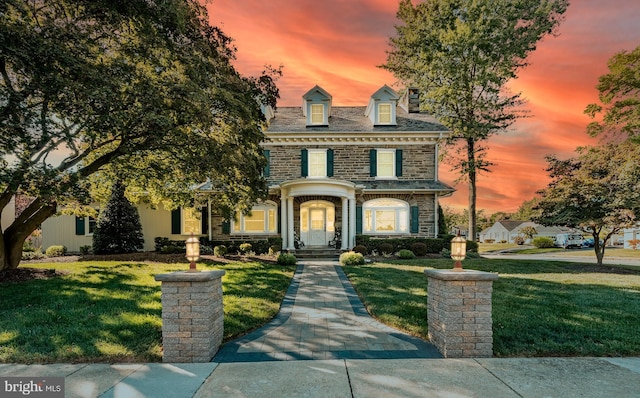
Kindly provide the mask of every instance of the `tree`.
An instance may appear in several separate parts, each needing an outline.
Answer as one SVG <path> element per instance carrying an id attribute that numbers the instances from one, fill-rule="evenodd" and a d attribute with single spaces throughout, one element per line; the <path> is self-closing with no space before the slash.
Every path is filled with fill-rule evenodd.
<path id="1" fill-rule="evenodd" d="M 414 5 L 411 0 L 401 0 L 397 15 L 403 24 L 396 27 L 398 36 L 390 38 L 391 49 L 387 54 L 387 63 L 381 67 L 390 71 L 408 87 L 418 87 L 421 92 L 421 108 L 436 116 L 453 133 L 447 142 L 458 157 L 452 160 L 454 167 L 469 184 L 469 228 L 471 239 L 476 240 L 476 177 L 479 172 L 488 171 L 491 164 L 486 158 L 486 147 L 483 143 L 493 134 L 505 129 L 525 114 L 517 109 L 523 102 L 519 94 L 508 93 L 505 85 L 515 77 L 518 70 L 527 65 L 526 58 L 536 47 L 536 43 L 558 26 L 568 5 L 568 0 L 498 0 L 489 2 L 472 0 L 430 0 Z M 458 140 L 464 144 L 453 147 Z"/>
<path id="2" fill-rule="evenodd" d="M 520 233 L 524 237 L 525 241 L 528 240 L 532 241 L 533 239 L 538 233 L 535 227 L 531 226 L 526 226 L 519 229 L 519 235 Z"/>
<path id="3" fill-rule="evenodd" d="M 441 205 L 438 205 L 438 235 L 441 235 L 448 234 L 448 227 L 447 220 L 445 216 L 444 211 Z"/>
<path id="4" fill-rule="evenodd" d="M 589 124 L 587 131 L 591 136 L 611 136 L 622 135 L 624 139 L 629 139 L 636 143 L 640 143 L 640 45 L 630 52 L 622 51 L 613 56 L 608 63 L 609 73 L 600 77 L 598 87 L 600 104 L 593 103 L 587 106 L 585 113 L 594 118 L 600 114 L 603 114 L 601 122 L 595 121 Z"/>
<path id="5" fill-rule="evenodd" d="M 160 2 L 141 0 L 118 1 L 104 0 L 7 0 L 0 2 L 0 173 L 0 211 L 18 191 L 35 199 L 0 236 L 0 270 L 16 268 L 20 263 L 22 243 L 36 227 L 63 207 L 80 208 L 89 202 L 89 177 L 109 187 L 116 176 L 139 192 L 146 192 L 151 201 L 169 200 L 179 204 L 191 200 L 193 186 L 208 180 L 214 183 L 217 204 L 229 212 L 232 207 L 246 208 L 266 191 L 262 170 L 266 162 L 261 149 L 263 117 L 257 99 L 274 106 L 278 93 L 273 82 L 276 76 L 268 72 L 260 78 L 244 78 L 231 65 L 235 52 L 228 37 L 219 29 L 209 25 L 205 9 L 197 0 L 167 0 Z"/>
<path id="6" fill-rule="evenodd" d="M 640 146 L 629 141 L 622 144 L 609 144 L 599 147 L 579 148 L 577 157 L 566 160 L 560 160 L 554 157 L 546 158 L 549 164 L 548 171 L 552 180 L 547 188 L 539 192 L 541 197 L 538 206 L 540 214 L 533 220 L 544 225 L 557 225 L 578 228 L 592 236 L 594 240 L 594 249 L 598 264 L 602 264 L 606 246 L 600 243 L 601 238 L 605 242 L 622 229 L 633 226 L 640 215 Z"/>
<path id="7" fill-rule="evenodd" d="M 144 246 L 144 242 L 138 210 L 125 196 L 125 188 L 121 181 L 117 181 L 113 186 L 111 196 L 104 209 L 100 213 L 93 236 L 93 252 L 96 254 L 109 254 L 132 253 L 142 249 Z"/>
<path id="8" fill-rule="evenodd" d="M 511 219 L 515 220 L 526 221 L 530 220 L 536 216 L 536 211 L 535 209 L 539 200 L 539 197 L 535 197 L 530 200 L 523 202 L 516 212 L 511 215 Z"/>

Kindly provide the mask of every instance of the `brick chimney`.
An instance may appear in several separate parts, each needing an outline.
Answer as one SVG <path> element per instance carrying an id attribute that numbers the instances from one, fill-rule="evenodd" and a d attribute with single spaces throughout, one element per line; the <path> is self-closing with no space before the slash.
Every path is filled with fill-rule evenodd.
<path id="1" fill-rule="evenodd" d="M 405 92 L 402 97 L 400 101 L 400 105 L 406 112 L 411 113 L 420 113 L 420 93 L 418 88 L 414 87 L 409 87 Z"/>

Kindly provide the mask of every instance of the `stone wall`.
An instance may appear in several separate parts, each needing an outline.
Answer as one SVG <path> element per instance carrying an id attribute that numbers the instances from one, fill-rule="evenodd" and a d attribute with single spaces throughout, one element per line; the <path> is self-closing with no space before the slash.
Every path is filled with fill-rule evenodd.
<path id="1" fill-rule="evenodd" d="M 428 280 L 428 306 L 427 313 L 429 338 L 445 358 L 481 357 L 491 357 L 493 353 L 492 314 L 492 282 L 498 279 L 498 274 L 467 270 L 460 272 L 448 270 L 425 270 Z"/>
<path id="2" fill-rule="evenodd" d="M 222 284 L 221 279 L 226 271 L 211 271 L 207 272 L 177 272 L 169 274 L 156 275 L 155 279 L 162 282 L 162 319 L 163 361 L 177 363 L 209 362 L 218 350 L 223 338 L 223 319 Z"/>

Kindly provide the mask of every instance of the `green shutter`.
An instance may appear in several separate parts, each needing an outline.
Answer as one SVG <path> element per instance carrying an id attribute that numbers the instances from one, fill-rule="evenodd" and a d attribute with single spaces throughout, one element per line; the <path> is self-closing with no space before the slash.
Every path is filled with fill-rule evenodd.
<path id="1" fill-rule="evenodd" d="M 85 218 L 76 216 L 75 219 L 75 234 L 78 235 L 85 235 Z"/>
<path id="2" fill-rule="evenodd" d="M 396 176 L 402 176 L 402 170 L 403 156 L 403 152 L 400 148 L 396 150 L 395 159 L 395 166 Z"/>
<path id="3" fill-rule="evenodd" d="M 370 176 L 373 177 L 377 176 L 377 152 L 375 149 L 371 149 L 370 152 Z"/>
<path id="4" fill-rule="evenodd" d="M 230 234 L 231 229 L 231 225 L 229 220 L 224 220 L 222 223 L 222 233 L 227 235 Z"/>
<path id="5" fill-rule="evenodd" d="M 301 152 L 301 176 L 303 177 L 307 177 L 308 175 L 308 153 L 307 149 L 302 149 Z"/>
<path id="6" fill-rule="evenodd" d="M 201 234 L 208 234 L 208 228 L 209 222 L 208 215 L 208 211 L 207 207 L 203 207 L 201 210 Z"/>
<path id="7" fill-rule="evenodd" d="M 270 177 L 270 150 L 264 150 L 264 155 L 266 158 L 267 162 L 263 172 L 264 177 Z"/>
<path id="8" fill-rule="evenodd" d="M 419 207 L 417 206 L 411 206 L 410 210 L 411 216 L 410 225 L 411 231 L 409 232 L 414 233 L 418 233 L 419 231 Z"/>
<path id="9" fill-rule="evenodd" d="M 171 234 L 180 234 L 181 232 L 181 212 L 180 208 L 178 208 L 171 211 Z"/>
<path id="10" fill-rule="evenodd" d="M 356 234 L 362 234 L 363 228 L 363 217 L 362 206 L 356 206 Z"/>
<path id="11" fill-rule="evenodd" d="M 333 177 L 334 173 L 334 153 L 333 149 L 328 149 L 327 152 L 327 177 Z"/>

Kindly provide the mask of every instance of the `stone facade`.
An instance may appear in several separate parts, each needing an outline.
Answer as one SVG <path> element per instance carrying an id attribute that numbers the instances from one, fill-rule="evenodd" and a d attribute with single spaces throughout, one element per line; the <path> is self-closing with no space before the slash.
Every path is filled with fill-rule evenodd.
<path id="1" fill-rule="evenodd" d="M 365 145 L 348 145 L 337 142 L 333 144 L 322 145 L 275 145 L 267 142 L 262 146 L 270 152 L 270 175 L 267 179 L 270 184 L 276 184 L 284 181 L 302 178 L 301 173 L 301 149 L 334 149 L 334 171 L 333 178 L 352 181 L 376 181 L 375 177 L 370 177 L 370 162 L 369 153 L 371 149 L 403 149 L 403 175 L 398 177 L 399 181 L 435 179 L 436 169 L 435 146 L 426 144 L 418 145 L 394 145 L 373 143 Z"/>
<path id="2" fill-rule="evenodd" d="M 162 319 L 163 361 L 177 363 L 209 362 L 213 358 L 222 342 L 223 334 L 223 321 L 222 284 L 221 279 L 226 271 L 210 271 L 208 272 L 177 272 L 169 274 L 156 275 L 155 279 L 162 282 Z"/>
<path id="3" fill-rule="evenodd" d="M 446 358 L 493 357 L 492 312 L 492 287 L 493 281 L 498 279 L 498 274 L 467 270 L 460 272 L 448 270 L 425 270 L 428 280 L 428 332 L 430 340 Z"/>

